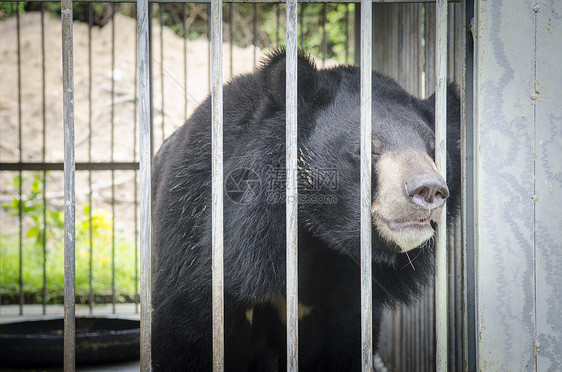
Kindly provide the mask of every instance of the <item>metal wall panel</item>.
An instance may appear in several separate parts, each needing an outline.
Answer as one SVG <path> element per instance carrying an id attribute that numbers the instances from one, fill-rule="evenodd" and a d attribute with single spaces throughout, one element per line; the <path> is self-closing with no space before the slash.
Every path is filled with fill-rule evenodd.
<path id="1" fill-rule="evenodd" d="M 553 371 L 562 369 L 562 274 L 562 261 L 559 256 L 562 251 L 562 135 L 562 73 L 560 67 L 562 56 L 561 40 L 562 36 L 562 2 L 556 1 L 540 0 L 534 9 L 536 13 L 536 60 L 535 103 L 535 180 L 535 242 L 536 264 L 536 366 L 538 371 Z"/>
<path id="2" fill-rule="evenodd" d="M 535 290 L 535 183 L 535 99 L 535 63 L 536 41 L 542 32 L 536 33 L 534 3 L 519 0 L 510 2 L 492 1 L 478 1 L 476 13 L 474 126 L 475 152 L 475 188 L 473 192 L 475 215 L 476 292 L 478 368 L 487 371 L 510 371 L 535 370 L 534 356 L 536 323 Z"/>

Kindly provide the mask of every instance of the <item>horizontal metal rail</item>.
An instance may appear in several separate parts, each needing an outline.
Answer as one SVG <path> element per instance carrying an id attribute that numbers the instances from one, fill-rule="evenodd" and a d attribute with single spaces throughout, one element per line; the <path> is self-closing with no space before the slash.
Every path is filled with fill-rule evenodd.
<path id="1" fill-rule="evenodd" d="M 64 167 L 64 162 L 0 162 L 0 171 L 63 171 Z M 86 171 L 91 170 L 95 171 L 112 170 L 139 170 L 139 162 L 75 162 L 75 171 Z"/>
<path id="2" fill-rule="evenodd" d="M 372 3 L 436 3 L 436 0 L 371 0 Z M 362 0 L 298 0 L 299 3 L 360 3 Z M 212 0 L 149 0 L 149 3 L 210 3 Z M 83 2 L 90 3 L 136 3 L 136 0 L 74 0 L 73 3 L 79 3 Z M 224 0 L 223 3 L 280 3 L 283 1 L 275 0 Z M 60 2 L 55 0 L 35 0 L 34 2 Z M 448 3 L 460 2 L 460 0 L 449 0 Z M 4 0 L 7 2 L 20 2 L 17 0 Z"/>

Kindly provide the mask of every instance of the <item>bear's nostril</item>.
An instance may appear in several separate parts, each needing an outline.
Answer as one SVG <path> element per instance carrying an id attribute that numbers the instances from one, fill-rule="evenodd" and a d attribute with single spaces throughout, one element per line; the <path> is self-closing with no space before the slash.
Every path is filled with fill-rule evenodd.
<path id="1" fill-rule="evenodd" d="M 440 207 L 443 205 L 449 193 L 446 183 L 440 175 L 431 173 L 432 174 L 423 174 L 414 176 L 405 183 L 405 189 L 412 202 L 423 207 L 432 209 Z"/>
<path id="2" fill-rule="evenodd" d="M 415 196 L 418 197 L 425 199 L 428 194 L 428 190 L 427 187 L 422 187 L 416 194 Z"/>

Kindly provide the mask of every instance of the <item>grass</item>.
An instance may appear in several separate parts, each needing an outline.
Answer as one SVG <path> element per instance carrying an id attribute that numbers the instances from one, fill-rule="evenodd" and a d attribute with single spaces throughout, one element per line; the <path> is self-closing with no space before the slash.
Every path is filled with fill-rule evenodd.
<path id="1" fill-rule="evenodd" d="M 90 222 L 90 206 L 86 206 L 76 213 L 76 278 L 75 285 L 77 297 L 87 298 L 90 290 L 90 283 L 96 297 L 111 295 L 113 283 L 113 267 L 115 271 L 115 286 L 118 302 L 124 302 L 133 297 L 136 287 L 135 252 L 134 236 L 127 236 L 125 232 L 116 232 L 114 242 L 114 253 L 112 235 L 113 215 L 105 209 L 92 209 Z M 42 186 L 43 182 L 40 174 L 36 174 L 32 180 L 30 190 L 22 200 L 13 199 L 11 204 L 1 207 L 11 214 L 15 221 L 19 221 L 19 209 L 23 211 L 21 248 L 22 252 L 22 276 L 24 296 L 32 302 L 42 302 L 44 282 L 44 274 L 46 275 L 47 303 L 61 303 L 64 286 L 64 212 L 48 208 L 43 219 Z M 0 236 L 0 291 L 3 303 L 17 302 L 20 294 L 20 241 L 18 229 L 13 227 L 10 232 L 3 230 Z M 19 187 L 20 178 L 16 176 L 13 182 L 13 186 Z M 90 248 L 90 233 L 93 244 Z M 92 266 L 92 275 L 90 275 L 90 262 Z"/>

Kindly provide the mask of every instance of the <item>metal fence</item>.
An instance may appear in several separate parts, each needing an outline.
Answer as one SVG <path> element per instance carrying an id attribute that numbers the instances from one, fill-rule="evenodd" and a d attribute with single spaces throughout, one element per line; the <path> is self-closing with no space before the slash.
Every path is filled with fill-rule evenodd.
<path id="1" fill-rule="evenodd" d="M 154 146 L 152 76 L 152 68 L 160 70 L 161 125 L 162 140 L 166 137 L 164 103 L 164 68 L 162 26 L 159 31 L 160 63 L 154 67 L 150 42 L 152 38 L 152 6 L 145 1 L 137 2 L 137 47 L 138 103 L 139 163 L 136 162 L 136 138 L 133 145 L 132 162 L 116 162 L 114 157 L 115 129 L 114 119 L 115 101 L 115 21 L 111 25 L 111 113 L 110 160 L 103 163 L 92 161 L 92 139 L 89 135 L 88 162 L 75 162 L 73 41 L 72 1 L 63 1 L 62 6 L 62 36 L 64 111 L 64 162 L 46 162 L 44 155 L 41 162 L 25 162 L 22 157 L 21 118 L 19 125 L 20 160 L 16 163 L 2 163 L 2 171 L 43 171 L 43 182 L 46 182 L 45 171 L 64 169 L 65 283 L 64 287 L 65 333 L 65 370 L 74 367 L 75 269 L 75 171 L 88 170 L 89 206 L 92 202 L 92 172 L 106 170 L 111 171 L 111 212 L 115 217 L 115 171 L 134 170 L 139 167 L 139 178 L 134 171 L 134 185 L 139 181 L 140 191 L 134 186 L 134 206 L 140 205 L 140 225 L 135 225 L 135 239 L 139 235 L 140 259 L 141 370 L 149 370 L 150 361 L 150 161 Z M 371 66 L 394 77 L 412 93 L 423 95 L 422 88 L 425 84 L 427 93 L 433 91 L 434 76 L 438 76 L 438 128 L 444 125 L 446 67 L 447 3 L 427 4 L 375 5 L 376 27 L 383 27 L 383 20 L 396 20 L 395 24 L 387 25 L 385 33 L 373 27 L 371 1 L 362 1 L 361 10 L 356 9 L 356 33 L 362 35 L 355 38 L 355 58 L 362 67 L 362 102 L 370 102 Z M 210 45 L 211 65 L 210 84 L 213 106 L 213 198 L 213 268 L 214 368 L 220 371 L 223 367 L 222 256 L 222 80 L 223 73 L 222 42 L 222 3 L 214 0 L 210 5 Z M 370 162 L 371 104 L 364 104 L 361 112 L 362 154 L 362 184 L 362 350 L 364 370 L 371 370 L 373 365 L 371 314 L 370 227 Z M 297 203 L 287 202 L 287 342 L 288 368 L 293 371 L 298 367 L 297 266 Z M 297 1 L 290 1 L 286 5 L 287 83 L 287 169 L 296 169 L 296 56 L 299 23 L 303 27 L 303 17 L 298 18 Z M 437 359 L 428 359 L 427 368 L 433 370 L 435 361 L 440 369 L 446 365 L 447 346 L 446 323 L 439 324 L 437 336 L 433 336 L 433 322 L 426 330 L 420 322 L 419 334 L 425 329 L 428 343 L 407 341 L 399 359 L 381 343 L 381 356 L 386 363 L 406 360 L 407 353 L 416 352 L 420 355 L 433 354 L 434 347 L 431 340 L 437 340 Z M 394 338 L 422 318 L 408 310 L 394 314 Z M 112 312 L 116 313 L 115 262 L 115 220 L 112 224 Z M 441 293 L 446 294 L 446 264 L 441 262 L 437 281 Z M 434 319 L 431 293 L 416 311 L 427 311 L 426 319 Z M 92 65 L 89 69 L 89 131 L 93 131 L 91 107 Z M 89 303 L 91 313 L 94 303 L 94 293 L 91 281 L 93 255 L 90 250 L 90 276 Z M 92 62 L 91 32 L 92 28 L 92 8 L 90 4 L 88 62 Z M 439 240 L 441 261 L 445 260 L 445 232 L 442 228 Z M 295 191 L 296 178 L 287 181 L 288 200 L 297 200 L 290 197 Z M 24 310 L 23 281 L 20 275 L 20 315 Z M 25 258 L 22 249 L 22 229 L 20 225 L 20 274 Z M 406 49 L 388 47 L 395 41 L 408 44 Z M 436 308 L 444 308 L 446 297 L 442 295 Z M 19 202 L 19 222 L 23 219 L 23 203 Z M 428 45 L 439 35 L 439 45 Z M 46 272 L 44 268 L 44 294 L 47 290 Z M 138 121 L 136 100 L 133 121 Z M 445 132 L 438 129 L 438 138 L 445 138 Z M 440 61 L 434 74 L 432 61 Z M 350 48 L 348 37 L 345 46 L 347 57 Z M 322 60 L 326 59 L 325 34 Z M 409 27 L 410 34 L 399 31 L 405 26 Z M 47 295 L 42 299 L 44 315 Z M 409 66 L 406 74 L 400 73 L 404 66 Z M 407 365 L 397 364 L 395 368 L 405 369 Z M 438 153 L 444 154 L 445 149 L 438 146 Z M 439 18 L 434 17 L 436 9 L 440 9 Z M 90 230 L 90 249 L 94 246 Z M 44 261 L 48 260 L 44 243 Z M 23 200 L 20 181 L 19 198 Z M 159 20 L 164 12 L 159 8 Z M 382 53 L 387 47 L 392 53 Z M 232 58 L 229 67 L 232 75 Z"/>
<path id="2" fill-rule="evenodd" d="M 510 11 L 509 16 L 524 21 L 520 37 L 534 52 L 533 58 L 522 59 L 504 24 L 493 25 L 510 6 L 492 1 L 490 5 L 464 1 L 452 4 L 439 0 L 434 4 L 410 0 L 411 4 L 377 4 L 384 1 L 362 1 L 355 14 L 355 55 L 362 69 L 362 102 L 369 101 L 371 67 L 397 79 L 409 92 L 425 97 L 436 90 L 436 162 L 443 175 L 445 150 L 446 80 L 461 82 L 463 126 L 463 219 L 453 231 L 438 230 L 435 286 L 413 306 L 384 314 L 379 351 L 383 363 L 393 370 L 471 370 L 488 368 L 502 370 L 554 370 L 560 367 L 561 325 L 553 314 L 560 314 L 560 264 L 555 259 L 561 240 L 559 228 L 560 192 L 560 109 L 555 107 L 559 95 L 560 74 L 547 62 L 561 34 L 560 24 L 551 21 L 561 8 L 545 0 Z M 147 0 L 137 0 L 137 46 L 138 86 L 138 108 L 135 103 L 133 123 L 138 122 L 139 163 L 135 162 L 137 141 L 131 150 L 133 161 L 123 162 L 93 162 L 91 151 L 86 162 L 75 162 L 73 50 L 72 0 L 62 0 L 64 123 L 64 162 L 46 162 L 44 144 L 40 162 L 23 161 L 22 102 L 19 44 L 20 18 L 17 14 L 18 50 L 19 160 L 0 163 L 0 171 L 18 171 L 19 271 L 19 314 L 24 314 L 23 267 L 23 194 L 21 176 L 28 171 L 41 171 L 44 179 L 48 170 L 64 170 L 65 282 L 65 370 L 74 370 L 75 264 L 75 171 L 89 171 L 89 201 L 92 206 L 92 171 L 110 171 L 112 196 L 115 192 L 115 170 L 134 173 L 134 191 L 135 218 L 139 204 L 140 224 L 134 227 L 135 244 L 140 243 L 141 370 L 150 370 L 150 161 L 154 146 L 154 101 L 151 76 L 151 6 Z M 222 0 L 210 1 L 210 84 L 213 106 L 213 257 L 214 370 L 223 370 L 222 259 L 222 83 L 223 72 L 222 39 Z M 370 268 L 370 104 L 364 104 L 361 115 L 362 240 L 362 350 L 364 371 L 373 370 L 372 350 Z M 296 203 L 287 201 L 287 366 L 292 371 L 298 367 L 298 323 Z M 286 7 L 287 79 L 287 169 L 296 169 L 296 53 L 298 42 L 299 17 L 297 0 L 289 0 Z M 508 81 L 522 75 L 521 89 L 527 93 L 532 84 L 531 103 L 500 85 L 489 54 L 497 57 Z M 520 200 L 530 196 L 533 206 L 518 207 L 519 218 L 510 216 L 510 207 L 499 206 L 487 195 L 498 196 L 507 185 L 494 174 L 496 168 L 513 183 L 506 187 L 520 199 L 502 199 L 509 205 L 525 205 Z M 507 159 L 492 151 L 495 146 L 512 146 L 508 153 L 520 159 L 525 171 L 512 170 Z M 516 104 L 525 101 L 523 112 L 514 114 L 503 106 L 503 99 Z M 287 181 L 287 198 L 295 191 L 296 178 Z M 162 128 L 164 128 L 164 83 L 161 82 Z M 42 307 L 45 314 L 47 280 L 44 276 Z M 112 282 L 111 302 L 115 313 L 116 289 Z M 496 140 L 501 135 L 493 125 L 508 132 L 505 140 Z M 111 123 L 114 106 L 114 85 L 111 86 Z M 533 129 L 525 129 L 526 117 L 532 117 Z M 492 235 L 499 233 L 510 242 L 506 245 Z M 481 200 L 495 207 L 489 214 Z M 116 227 L 113 223 L 112 244 L 114 253 Z M 90 309 L 95 300 L 90 282 Z M 523 131 L 523 141 L 516 139 L 517 130 Z M 538 177 L 538 181 L 526 182 L 530 175 Z M 491 41 L 496 31 L 502 40 Z M 48 204 L 43 184 L 43 205 Z M 42 250 L 47 257 L 44 233 Z M 514 301 L 503 300 L 508 292 Z M 111 149 L 115 138 L 112 124 Z M 163 63 L 159 66 L 161 75 L 165 74 Z M 502 114 L 490 115 L 490 110 L 497 110 Z M 517 127 L 512 132 L 506 121 Z M 506 39 L 512 49 L 503 47 Z M 538 202 L 544 197 L 550 205 Z M 44 39 L 41 54 L 45 55 Z M 116 214 L 113 196 L 112 211 Z"/>

